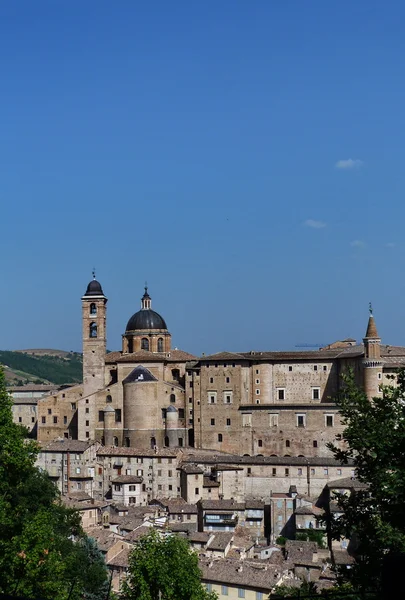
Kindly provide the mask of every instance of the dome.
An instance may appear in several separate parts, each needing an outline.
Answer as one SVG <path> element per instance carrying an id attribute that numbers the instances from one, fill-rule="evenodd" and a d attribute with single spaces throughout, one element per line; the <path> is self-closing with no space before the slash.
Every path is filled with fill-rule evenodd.
<path id="1" fill-rule="evenodd" d="M 178 412 L 175 406 L 171 405 L 169 405 L 166 410 L 168 411 L 166 412 Z"/>
<path id="2" fill-rule="evenodd" d="M 100 283 L 95 279 L 93 279 L 88 285 L 86 291 L 85 296 L 103 296 L 104 294 Z"/>
<path id="3" fill-rule="evenodd" d="M 134 314 L 129 320 L 126 327 L 126 331 L 143 330 L 154 330 L 167 329 L 167 326 L 163 318 L 158 313 L 151 309 L 142 309 Z"/>

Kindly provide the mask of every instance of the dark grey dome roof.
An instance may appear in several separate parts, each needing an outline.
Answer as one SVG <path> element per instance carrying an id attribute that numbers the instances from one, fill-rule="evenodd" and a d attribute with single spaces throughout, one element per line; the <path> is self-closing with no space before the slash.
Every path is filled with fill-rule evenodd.
<path id="1" fill-rule="evenodd" d="M 142 309 L 134 314 L 129 320 L 126 327 L 126 331 L 140 330 L 161 329 L 167 329 L 167 326 L 163 318 L 158 313 L 151 309 Z"/>
<path id="2" fill-rule="evenodd" d="M 86 291 L 85 296 L 97 296 L 104 295 L 103 292 L 101 285 L 97 280 L 93 279 L 88 285 Z"/>
<path id="3" fill-rule="evenodd" d="M 157 381 L 156 377 L 154 377 L 152 373 L 146 368 L 140 365 L 134 368 L 132 372 L 123 380 L 123 384 L 138 382 L 144 382 Z"/>
<path id="4" fill-rule="evenodd" d="M 167 408 L 167 412 L 178 412 L 175 406 L 171 405 L 170 404 Z"/>

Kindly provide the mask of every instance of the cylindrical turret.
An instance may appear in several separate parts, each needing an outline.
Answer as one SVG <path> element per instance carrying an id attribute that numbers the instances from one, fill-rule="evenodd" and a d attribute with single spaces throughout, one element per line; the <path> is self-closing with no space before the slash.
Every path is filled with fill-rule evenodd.
<path id="1" fill-rule="evenodd" d="M 104 409 L 104 444 L 107 446 L 113 446 L 114 444 L 115 430 L 114 432 L 115 426 L 115 411 L 110 405 Z"/>

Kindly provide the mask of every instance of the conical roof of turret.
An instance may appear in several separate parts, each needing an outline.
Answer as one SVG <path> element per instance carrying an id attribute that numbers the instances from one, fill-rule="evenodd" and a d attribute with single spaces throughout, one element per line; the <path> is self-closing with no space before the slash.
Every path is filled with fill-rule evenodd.
<path id="1" fill-rule="evenodd" d="M 369 311 L 370 313 L 365 339 L 375 338 L 379 339 L 379 337 L 374 317 L 373 315 L 371 303 L 370 304 Z"/>

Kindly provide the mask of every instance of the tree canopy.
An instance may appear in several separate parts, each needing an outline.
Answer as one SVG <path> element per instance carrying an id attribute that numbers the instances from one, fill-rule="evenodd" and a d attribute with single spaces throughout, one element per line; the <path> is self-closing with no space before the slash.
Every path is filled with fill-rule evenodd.
<path id="1" fill-rule="evenodd" d="M 187 541 L 173 534 L 163 536 L 153 530 L 141 538 L 131 554 L 129 561 L 129 574 L 122 587 L 122 599 L 127 600 L 213 600 L 217 598 L 216 594 L 207 591 L 201 582 L 201 575 L 198 565 L 198 555 L 191 550 Z"/>
<path id="2" fill-rule="evenodd" d="M 345 537 L 350 540 L 356 557 L 355 565 L 340 575 L 346 580 L 351 582 L 355 587 L 363 590 L 371 587 L 378 591 L 381 587 L 383 563 L 392 556 L 405 552 L 405 520 L 404 516 L 405 496 L 405 372 L 401 369 L 388 386 L 382 386 L 380 395 L 370 400 L 363 391 L 355 385 L 353 374 L 344 377 L 345 387 L 344 391 L 337 401 L 345 428 L 342 437 L 345 443 L 344 449 L 330 445 L 335 457 L 344 464 L 350 459 L 354 461 L 357 477 L 368 488 L 357 491 L 350 495 L 337 495 L 336 499 L 343 515 L 336 519 L 330 518 L 328 525 L 330 537 L 334 539 Z"/>
<path id="3" fill-rule="evenodd" d="M 12 402 L 6 390 L 3 370 L 0 366 L 0 592 L 54 600 L 65 599 L 70 592 L 70 600 L 85 598 L 92 600 L 104 599 L 107 579 L 107 570 L 101 556 L 97 553 L 93 543 L 87 541 L 80 525 L 80 517 L 78 513 L 63 506 L 56 487 L 46 473 L 34 466 L 39 449 L 36 443 L 27 439 L 27 430 L 12 421 Z"/>

